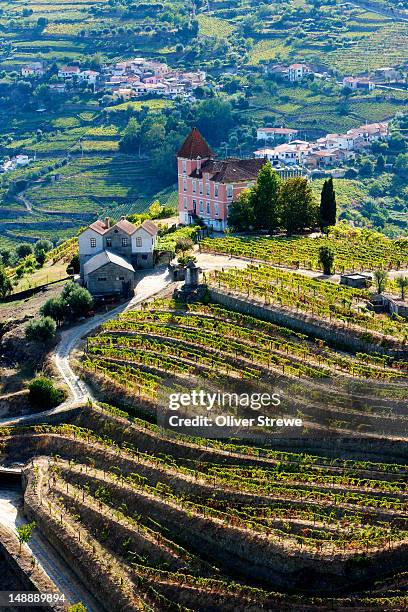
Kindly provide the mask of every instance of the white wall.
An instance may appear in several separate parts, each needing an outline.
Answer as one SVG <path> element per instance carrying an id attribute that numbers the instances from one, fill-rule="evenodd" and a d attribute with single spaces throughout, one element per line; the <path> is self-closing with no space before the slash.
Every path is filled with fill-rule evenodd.
<path id="1" fill-rule="evenodd" d="M 95 255 L 103 250 L 103 236 L 88 227 L 78 238 L 80 256 L 84 256 Z M 96 247 L 91 248 L 90 239 L 95 237 L 96 241 Z"/>
<path id="2" fill-rule="evenodd" d="M 155 242 L 155 238 L 150 234 L 142 227 L 141 227 L 132 235 L 131 239 L 132 249 L 132 253 L 152 253 L 154 249 Z M 137 238 L 141 238 L 142 242 L 141 246 L 137 246 Z"/>

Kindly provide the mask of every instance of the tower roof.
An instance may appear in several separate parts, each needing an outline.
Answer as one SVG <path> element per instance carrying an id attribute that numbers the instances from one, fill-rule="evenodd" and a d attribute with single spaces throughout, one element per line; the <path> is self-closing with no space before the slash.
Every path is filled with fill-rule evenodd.
<path id="1" fill-rule="evenodd" d="M 206 142 L 197 128 L 193 128 L 181 147 L 177 155 L 178 157 L 187 159 L 208 158 L 214 157 L 215 155 Z"/>

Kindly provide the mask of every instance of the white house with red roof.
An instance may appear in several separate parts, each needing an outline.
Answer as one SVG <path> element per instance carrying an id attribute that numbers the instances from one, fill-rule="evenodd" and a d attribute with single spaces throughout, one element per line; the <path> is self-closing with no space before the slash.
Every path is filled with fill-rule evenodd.
<path id="1" fill-rule="evenodd" d="M 289 66 L 288 71 L 288 77 L 291 82 L 296 82 L 301 80 L 307 75 L 312 73 L 312 69 L 308 65 L 300 63 L 296 63 Z"/>
<path id="2" fill-rule="evenodd" d="M 278 127 L 265 127 L 257 129 L 257 141 L 272 142 L 278 140 L 284 139 L 289 142 L 295 138 L 298 134 L 298 130 L 290 128 Z"/>
<path id="3" fill-rule="evenodd" d="M 158 230 L 155 224 L 148 220 L 137 226 L 122 217 L 116 224 L 111 225 L 108 216 L 104 221 L 98 220 L 93 223 L 78 236 L 81 282 L 96 296 L 120 294 L 126 297 L 132 294 L 135 286 L 135 270 L 145 268 L 150 268 L 154 266 L 154 250 L 157 242 Z"/>
<path id="4" fill-rule="evenodd" d="M 68 66 L 66 65 L 61 67 L 58 71 L 58 78 L 71 78 L 74 76 L 79 76 L 79 75 L 81 71 L 79 67 L 77 66 Z"/>

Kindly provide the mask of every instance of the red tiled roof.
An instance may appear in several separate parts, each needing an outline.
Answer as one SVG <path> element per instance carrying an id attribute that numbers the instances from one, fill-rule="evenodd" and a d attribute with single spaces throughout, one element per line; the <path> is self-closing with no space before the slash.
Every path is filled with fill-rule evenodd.
<path id="1" fill-rule="evenodd" d="M 123 218 L 117 223 L 116 223 L 114 227 L 116 227 L 128 234 L 131 235 L 137 230 L 137 228 L 134 224 Z"/>
<path id="2" fill-rule="evenodd" d="M 260 131 L 267 133 L 286 134 L 298 133 L 298 130 L 295 129 L 285 128 L 271 127 L 273 128 L 266 127 L 268 128 L 259 128 L 259 132 Z"/>
<path id="3" fill-rule="evenodd" d="M 242 159 L 212 160 L 205 161 L 202 165 L 201 169 L 201 173 L 194 172 L 189 176 L 194 177 L 201 177 L 203 173 L 208 173 L 212 175 L 210 180 L 221 183 L 233 183 L 245 181 L 251 181 L 256 179 L 261 168 L 267 161 L 265 158 L 252 158 L 250 159 Z"/>
<path id="4" fill-rule="evenodd" d="M 211 158 L 215 156 L 214 152 L 210 148 L 206 142 L 197 128 L 193 128 L 181 147 L 176 157 L 187 159 L 207 158 Z"/>
<path id="5" fill-rule="evenodd" d="M 153 236 L 154 236 L 158 233 L 158 229 L 156 225 L 151 221 L 149 220 L 145 220 L 142 224 L 142 226 L 147 232 Z"/>
<path id="6" fill-rule="evenodd" d="M 107 226 L 106 226 L 105 222 L 101 220 L 97 220 L 89 226 L 89 229 L 91 229 L 102 235 L 103 234 L 107 231 L 108 231 L 109 227 Z"/>

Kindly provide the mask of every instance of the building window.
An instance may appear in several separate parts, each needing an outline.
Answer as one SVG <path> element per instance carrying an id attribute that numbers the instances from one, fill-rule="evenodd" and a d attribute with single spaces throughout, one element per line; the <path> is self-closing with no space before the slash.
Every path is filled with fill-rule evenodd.
<path id="1" fill-rule="evenodd" d="M 211 212 L 210 207 L 210 202 L 207 201 L 206 206 L 206 211 L 209 216 Z"/>
<path id="2" fill-rule="evenodd" d="M 227 196 L 228 198 L 232 198 L 233 196 L 233 186 L 232 184 L 228 184 L 227 187 Z"/>
<path id="3" fill-rule="evenodd" d="M 141 237 L 137 237 L 136 240 L 136 245 L 137 247 L 141 247 L 142 245 L 142 239 Z"/>
<path id="4" fill-rule="evenodd" d="M 90 238 L 90 244 L 91 248 L 95 248 L 96 246 L 96 238 Z"/>
<path id="5" fill-rule="evenodd" d="M 200 213 L 203 214 L 204 212 L 204 204 L 202 200 L 200 200 Z"/>
<path id="6" fill-rule="evenodd" d="M 197 203 L 197 202 L 194 198 L 193 200 L 193 212 L 196 213 Z"/>
<path id="7" fill-rule="evenodd" d="M 147 260 L 147 254 L 144 254 L 141 256 L 142 260 Z"/>
<path id="8" fill-rule="evenodd" d="M 192 192 L 195 193 L 196 193 L 197 183 L 196 179 L 195 181 L 194 179 L 192 182 Z"/>
<path id="9" fill-rule="evenodd" d="M 106 241 L 106 245 L 107 247 L 111 247 L 112 245 L 112 240 L 111 238 L 107 238 Z"/>
<path id="10" fill-rule="evenodd" d="M 210 196 L 210 185 L 207 181 L 206 188 L 206 195 L 209 196 Z"/>
<path id="11" fill-rule="evenodd" d="M 128 239 L 127 237 L 123 237 L 122 240 L 122 247 L 127 247 L 128 245 Z"/>
<path id="12" fill-rule="evenodd" d="M 203 193 L 203 184 L 201 181 L 199 184 L 199 192 L 201 196 Z"/>
<path id="13" fill-rule="evenodd" d="M 105 277 L 98 277 L 97 281 L 98 280 L 100 282 L 106 282 L 107 278 Z"/>
<path id="14" fill-rule="evenodd" d="M 216 183 L 214 188 L 214 192 L 215 198 L 218 198 L 219 187 L 218 183 Z"/>
<path id="15" fill-rule="evenodd" d="M 183 160 L 182 164 L 183 174 L 186 174 L 187 168 L 186 160 Z"/>
<path id="16" fill-rule="evenodd" d="M 219 208 L 218 204 L 215 204 L 214 206 L 215 216 L 218 217 L 219 213 Z"/>
<path id="17" fill-rule="evenodd" d="M 187 190 L 187 181 L 185 180 L 183 180 L 183 191 L 186 192 Z"/>
<path id="18" fill-rule="evenodd" d="M 187 210 L 188 208 L 187 197 L 184 197 L 183 204 L 184 210 Z"/>

